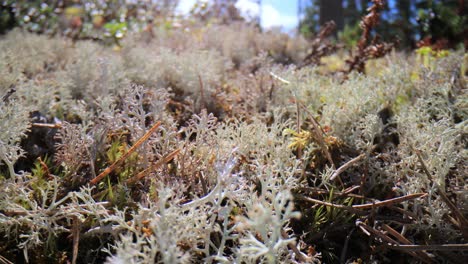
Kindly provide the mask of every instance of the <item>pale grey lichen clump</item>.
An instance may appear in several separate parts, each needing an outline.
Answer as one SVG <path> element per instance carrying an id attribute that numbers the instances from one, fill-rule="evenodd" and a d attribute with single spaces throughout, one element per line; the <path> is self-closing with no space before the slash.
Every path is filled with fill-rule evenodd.
<path id="1" fill-rule="evenodd" d="M 0 103 L 0 128 L 2 132 L 0 136 L 0 159 L 2 163 L 7 165 L 10 177 L 15 177 L 16 174 L 13 167 L 17 160 L 23 155 L 23 151 L 19 145 L 21 138 L 24 137 L 30 125 L 29 122 L 29 110 L 28 106 L 23 106 L 16 109 L 12 104 L 19 103 L 17 100 L 11 99 L 11 101 L 7 98 L 8 103 L 4 102 Z"/>
<path id="2" fill-rule="evenodd" d="M 362 195 L 381 200 L 387 195 L 401 196 L 417 193 L 428 193 L 424 198 L 401 203 L 416 218 L 404 226 L 404 233 L 416 236 L 424 232 L 434 234 L 435 243 L 457 241 L 461 232 L 445 219 L 451 212 L 438 193 L 442 190 L 463 194 L 466 190 L 466 76 L 460 71 L 463 56 L 459 51 L 439 60 L 429 69 L 397 53 L 375 62 L 381 66 L 370 70 L 367 75 L 351 74 L 346 81 L 338 76 L 325 76 L 318 67 L 302 68 L 277 64 L 280 56 L 288 56 L 293 61 L 301 57 L 306 47 L 303 38 L 292 44 L 292 39 L 278 33 L 260 33 L 251 28 L 217 26 L 195 34 L 168 35 L 146 42 L 133 35 L 124 42 L 122 50 L 116 51 L 94 42 L 76 42 L 13 31 L 0 40 L 0 162 L 0 236 L 0 246 L 8 257 L 21 253 L 26 261 L 33 263 L 41 259 L 34 252 L 41 249 L 52 259 L 62 253 L 71 260 L 75 243 L 69 237 L 65 245 L 57 249 L 57 241 L 69 236 L 79 239 L 79 260 L 112 263 L 287 263 L 320 262 L 320 252 L 314 252 L 309 238 L 320 231 L 321 222 L 305 224 L 300 219 L 318 219 L 322 209 L 297 198 L 308 190 L 340 190 L 340 183 L 328 180 L 338 167 L 361 154 L 366 156 L 339 176 L 346 186 L 360 186 Z M 38 163 L 29 169 L 24 167 L 27 148 L 21 141 L 34 136 L 37 121 L 32 121 L 30 113 L 39 113 L 47 123 L 57 124 L 51 160 Z M 291 147 L 292 136 L 285 130 L 314 131 L 313 120 L 319 123 L 326 134 L 325 141 L 335 164 L 329 164 L 323 146 L 316 138 L 307 138 L 302 149 Z M 121 156 L 157 122 L 162 124 L 146 141 L 105 179 L 91 187 L 89 182 Z M 466 201 L 459 197 L 456 206 L 466 211 Z M 128 180 L 144 171 L 148 172 L 135 183 Z M 327 219 L 343 220 L 332 209 Z M 353 224 L 359 217 L 350 214 L 346 224 Z M 178 151 L 175 157 L 159 164 L 173 151 Z M 277 40 L 277 46 L 270 44 L 269 38 Z M 214 37 L 224 33 L 222 40 Z M 355 203 L 366 203 L 356 198 Z"/>

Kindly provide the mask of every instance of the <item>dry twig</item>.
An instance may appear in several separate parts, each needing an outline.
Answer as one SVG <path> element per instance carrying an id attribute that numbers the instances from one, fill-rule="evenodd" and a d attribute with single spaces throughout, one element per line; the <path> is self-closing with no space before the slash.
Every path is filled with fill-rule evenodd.
<path id="1" fill-rule="evenodd" d="M 389 237 L 385 234 L 378 230 L 362 222 L 357 223 L 360 229 L 365 233 L 370 236 L 371 234 L 379 238 L 383 241 L 387 243 L 387 245 L 399 245 L 398 242 Z M 406 252 L 412 256 L 417 258 L 427 263 L 432 263 L 432 261 L 428 262 L 426 262 L 425 258 L 422 257 L 418 255 L 413 252 Z"/>
<path id="2" fill-rule="evenodd" d="M 396 249 L 404 251 L 427 251 L 425 250 L 434 251 L 468 251 L 468 244 L 443 244 L 439 245 L 388 245 L 389 248 Z"/>
<path id="3" fill-rule="evenodd" d="M 330 178 L 331 182 L 332 181 L 348 168 L 354 164 L 360 161 L 366 156 L 365 153 L 364 153 L 350 160 L 346 163 L 341 166 L 337 169 L 335 171 Z"/>
<path id="4" fill-rule="evenodd" d="M 411 194 L 399 197 L 386 200 L 378 202 L 371 203 L 359 205 L 353 205 L 352 207 L 356 209 L 369 209 L 397 204 L 405 201 L 414 199 L 426 196 L 428 194 L 424 193 L 414 193 L 416 194 Z"/>
<path id="5" fill-rule="evenodd" d="M 438 184 L 434 182 L 430 173 L 421 155 L 421 151 L 414 149 L 411 145 L 411 149 L 415 152 L 422 167 L 431 184 L 437 188 L 437 192 L 438 192 L 442 199 L 447 205 L 450 209 L 454 215 L 458 223 L 454 224 L 460 229 L 465 239 L 468 239 L 468 221 L 456 206 L 450 200 L 446 195 L 444 190 L 440 188 L 439 184 Z"/>
<path id="6" fill-rule="evenodd" d="M 172 152 L 167 155 L 163 157 L 157 162 L 153 165 L 150 166 L 146 169 L 142 171 L 132 178 L 129 179 L 125 182 L 128 184 L 133 184 L 142 179 L 152 171 L 169 162 L 176 156 L 180 153 L 181 149 L 179 148 Z"/>
<path id="7" fill-rule="evenodd" d="M 398 240 L 401 244 L 406 245 L 411 245 L 412 243 L 402 235 L 395 230 L 389 226 L 385 224 L 382 225 L 383 230 L 387 231 L 387 232 Z M 434 263 L 434 262 L 431 258 L 426 252 L 422 251 L 418 252 L 414 252 L 414 254 L 419 256 L 420 258 L 424 259 L 426 263 Z"/>
<path id="8" fill-rule="evenodd" d="M 58 129 L 62 128 L 62 125 L 59 123 L 52 124 L 42 123 L 32 123 L 31 126 L 34 127 L 43 128 Z"/>
<path id="9" fill-rule="evenodd" d="M 0 255 L 0 264 L 14 264 L 14 263 L 10 261 L 6 258 Z"/>
<path id="10" fill-rule="evenodd" d="M 16 89 L 12 88 L 10 88 L 2 97 L 2 102 L 7 103 L 9 99 L 16 91 Z"/>
<path id="11" fill-rule="evenodd" d="M 130 156 L 134 151 L 148 139 L 151 135 L 161 124 L 161 122 L 159 121 L 150 128 L 133 146 L 116 161 L 88 183 L 90 183 L 90 185 L 95 185 L 111 172 L 117 168 L 117 166 Z"/>
<path id="12" fill-rule="evenodd" d="M 81 222 L 77 216 L 73 216 L 72 230 L 73 242 L 72 262 L 72 264 L 76 264 L 77 259 L 78 255 L 79 244 L 80 232 L 80 228 Z"/>
<path id="13" fill-rule="evenodd" d="M 343 205 L 330 203 L 307 197 L 298 194 L 298 198 L 302 200 L 307 201 L 318 204 L 332 207 L 347 210 L 360 215 L 368 215 L 360 210 L 369 209 L 373 209 L 379 207 L 388 206 L 410 200 L 426 196 L 426 193 L 415 193 L 417 194 L 412 194 L 404 196 L 376 202 L 358 205 L 347 206 Z"/>
<path id="14" fill-rule="evenodd" d="M 312 121 L 312 123 L 314 130 L 314 137 L 317 142 L 319 145 L 322 151 L 325 155 L 328 161 L 332 166 L 332 168 L 336 168 L 329 149 L 325 140 L 325 138 L 327 135 L 317 120 L 304 104 L 296 99 L 296 100 L 308 114 Z M 344 186 L 343 182 L 340 177 L 338 177 L 339 183 L 340 183 L 343 188 Z"/>
<path id="15" fill-rule="evenodd" d="M 288 246 L 295 254 L 297 259 L 301 262 L 306 263 L 310 263 L 313 259 L 309 256 L 308 256 L 299 250 L 295 244 L 296 243 L 290 242 L 289 241 Z M 283 239 L 289 239 L 289 237 L 287 233 L 282 229 L 281 232 Z"/>

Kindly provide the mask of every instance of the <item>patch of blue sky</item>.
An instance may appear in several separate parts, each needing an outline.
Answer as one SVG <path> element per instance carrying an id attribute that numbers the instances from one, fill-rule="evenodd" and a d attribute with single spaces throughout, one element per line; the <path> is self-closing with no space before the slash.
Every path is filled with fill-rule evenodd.
<path id="1" fill-rule="evenodd" d="M 297 14 L 297 0 L 261 0 L 261 6 L 258 5 L 258 1 L 254 0 L 238 0 L 236 5 L 244 16 L 248 18 L 256 17 L 260 15 L 261 26 L 266 29 L 276 27 L 281 28 L 286 31 L 291 31 L 296 28 L 299 20 Z M 188 14 L 191 9 L 198 0 L 180 0 L 177 11 L 182 14 Z M 210 0 L 201 0 L 205 2 Z"/>
<path id="2" fill-rule="evenodd" d="M 259 1 L 255 0 L 237 0 L 236 6 L 246 18 L 250 18 L 255 17 L 260 15 L 261 26 L 265 29 L 274 28 L 281 28 L 282 30 L 290 32 L 295 30 L 299 22 L 298 11 L 298 2 L 301 1 L 305 7 L 311 0 L 263 0 Z M 196 2 L 198 0 L 181 0 L 178 9 L 181 13 L 187 14 Z M 395 7 L 395 0 L 389 0 L 389 6 L 393 11 Z M 257 5 L 261 1 L 261 6 Z M 343 2 L 346 6 L 346 0 Z M 361 1 L 357 1 L 358 5 Z M 211 1 L 209 0 L 201 0 L 204 1 Z"/>

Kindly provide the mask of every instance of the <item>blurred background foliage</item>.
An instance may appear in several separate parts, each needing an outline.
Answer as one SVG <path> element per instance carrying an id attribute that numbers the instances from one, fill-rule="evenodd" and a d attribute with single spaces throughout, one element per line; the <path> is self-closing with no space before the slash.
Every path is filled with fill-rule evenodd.
<path id="1" fill-rule="evenodd" d="M 385 4 L 380 23 L 375 30 L 385 39 L 390 40 L 394 38 L 399 38 L 401 48 L 415 48 L 421 41 L 420 45 L 426 46 L 430 44 L 440 49 L 445 48 L 454 48 L 458 45 L 467 47 L 468 23 L 466 13 L 467 1 L 463 0 L 387 0 Z M 336 22 L 339 40 L 343 42 L 348 46 L 354 46 L 361 35 L 359 24 L 362 17 L 366 15 L 366 10 L 372 3 L 366 0 L 335 0 L 331 1 L 319 0 L 308 0 L 303 3 L 302 18 L 299 25 L 299 31 L 307 36 L 312 37 L 326 21 L 332 20 Z"/>
<path id="2" fill-rule="evenodd" d="M 19 26 L 32 32 L 50 34 L 58 34 L 68 36 L 74 39 L 93 39 L 115 44 L 129 31 L 148 31 L 155 27 L 171 28 L 181 26 L 181 16 L 176 12 L 179 0 L 157 0 L 153 1 L 139 0 L 90 0 L 86 1 L 72 0 L 28 1 L 4 0 L 1 4 L 0 17 L 0 33 L 4 33 L 15 26 Z M 431 45 L 439 49 L 467 46 L 467 0 L 388 0 L 385 4 L 380 23 L 374 31 L 387 40 L 399 39 L 401 48 L 406 49 Z M 349 47 L 355 46 L 361 34 L 360 22 L 371 2 L 367 0 L 298 0 L 298 14 L 300 18 L 298 32 L 306 37 L 313 38 L 319 31 L 321 26 L 332 19 L 337 24 L 336 39 Z M 238 20 L 244 20 L 235 6 L 237 0 L 213 0 L 211 1 L 197 1 L 189 14 L 189 23 L 228 23 Z M 251 23 L 259 23 L 254 18 Z M 261 1 L 257 1 L 261 6 Z"/>
<path id="3" fill-rule="evenodd" d="M 2 3 L 0 28 L 0 32 L 4 32 L 16 26 L 24 28 L 31 32 L 49 34 L 58 34 L 67 36 L 76 39 L 86 39 L 103 40 L 117 43 L 119 39 L 123 38 L 128 30 L 140 31 L 153 24 L 159 22 L 154 18 L 171 18 L 177 5 L 177 1 L 140 1 L 112 0 L 108 1 L 98 0 L 83 1 L 73 0 L 29 1 L 19 0 L 21 1 L 7 0 Z"/>

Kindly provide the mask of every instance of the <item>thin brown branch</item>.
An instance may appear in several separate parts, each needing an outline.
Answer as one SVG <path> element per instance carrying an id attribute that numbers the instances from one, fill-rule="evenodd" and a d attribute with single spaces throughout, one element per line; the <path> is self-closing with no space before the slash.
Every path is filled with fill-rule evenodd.
<path id="1" fill-rule="evenodd" d="M 385 224 L 382 225 L 383 230 L 387 231 L 387 232 L 398 240 L 401 244 L 406 245 L 411 245 L 412 243 L 402 235 L 398 232 L 389 226 Z M 422 251 L 418 252 L 413 252 L 421 258 L 427 263 L 434 263 L 434 262 L 431 258 L 426 252 Z"/>
<path id="2" fill-rule="evenodd" d="M 415 193 L 417 194 L 412 194 L 404 196 L 377 202 L 365 204 L 348 206 L 326 202 L 311 198 L 300 195 L 297 196 L 299 199 L 322 205 L 348 210 L 358 214 L 363 215 L 363 212 L 359 210 L 368 209 L 373 209 L 379 207 L 387 206 L 400 203 L 405 201 L 414 199 L 426 196 L 426 193 Z M 368 213 L 364 213 L 364 215 L 366 214 Z"/>
<path id="3" fill-rule="evenodd" d="M 341 166 L 337 169 L 335 171 L 330 178 L 331 182 L 348 168 L 352 166 L 354 164 L 362 160 L 366 155 L 367 154 L 363 153 L 362 154 L 350 160 Z"/>
<path id="4" fill-rule="evenodd" d="M 333 191 L 333 196 L 340 197 L 349 197 L 361 199 L 366 199 L 366 197 L 361 195 L 350 193 L 361 186 L 353 186 L 342 192 L 338 191 Z M 328 190 L 312 187 L 297 187 L 295 190 L 307 192 L 309 194 L 313 195 L 330 194 L 330 191 Z"/>
<path id="5" fill-rule="evenodd" d="M 307 197 L 301 195 L 297 195 L 296 197 L 301 200 L 309 202 L 316 204 L 327 206 L 340 209 L 343 209 L 359 215 L 367 215 L 368 213 L 354 208 L 351 206 L 347 206 L 338 204 L 334 204 L 329 202 L 326 202 L 319 200 Z"/>
<path id="6" fill-rule="evenodd" d="M 358 222 L 358 225 L 361 229 L 366 231 L 365 233 L 369 235 L 371 234 L 381 239 L 388 244 L 384 246 L 388 247 L 388 245 L 399 245 L 399 243 L 380 231 L 362 222 Z M 406 252 L 410 255 L 419 259 L 423 261 L 425 261 L 426 260 L 413 252 Z M 431 263 L 433 262 L 428 262 Z"/>
<path id="7" fill-rule="evenodd" d="M 198 78 L 200 89 L 200 94 L 201 100 L 200 98 L 201 109 L 205 109 L 206 108 L 205 99 L 204 90 L 204 86 L 202 78 L 200 74 L 198 74 Z"/>
<path id="8" fill-rule="evenodd" d="M 172 152 L 167 155 L 163 157 L 157 162 L 153 165 L 150 166 L 146 169 L 142 171 L 132 178 L 129 179 L 125 182 L 128 184 L 133 184 L 141 180 L 142 179 L 152 171 L 156 170 L 158 168 L 163 165 L 168 163 L 169 162 L 176 156 L 180 153 L 181 149 L 179 148 Z"/>
<path id="9" fill-rule="evenodd" d="M 341 253 L 340 259 L 340 263 L 345 263 L 346 261 L 346 257 L 349 245 L 349 243 L 351 239 L 352 234 L 354 233 L 356 229 L 352 229 L 348 234 L 345 240 L 345 242 L 343 246 L 343 249 Z"/>
<path id="10" fill-rule="evenodd" d="M 296 98 L 295 99 L 297 105 L 299 106 L 299 105 L 304 109 L 311 119 L 311 122 L 313 126 L 314 139 L 316 140 L 320 147 L 322 152 L 324 153 L 328 161 L 332 166 L 332 168 L 336 168 L 336 166 L 332 158 L 330 151 L 324 138 L 328 135 L 326 133 L 323 129 L 318 121 L 302 102 Z M 339 176 L 338 180 L 341 186 L 344 188 L 344 186 L 343 182 Z"/>
<path id="11" fill-rule="evenodd" d="M 288 245 L 289 248 L 295 253 L 296 257 L 300 262 L 309 263 L 313 260 L 313 259 L 302 252 L 298 249 L 295 243 L 291 242 L 289 242 Z M 289 237 L 287 233 L 282 229 L 281 232 L 283 239 L 289 239 Z"/>
<path id="12" fill-rule="evenodd" d="M 432 176 L 429 171 L 426 165 L 425 164 L 424 160 L 422 159 L 421 152 L 420 150 L 414 149 L 411 145 L 411 149 L 415 152 L 418 159 L 421 164 L 422 168 L 429 180 L 431 184 L 434 184 L 432 177 Z"/>
<path id="13" fill-rule="evenodd" d="M 359 221 L 358 223 L 357 221 L 357 225 L 368 232 L 368 234 L 371 234 L 381 239 L 386 242 L 394 245 L 398 245 L 398 243 L 394 240 L 381 232 L 382 231 L 377 230 L 370 226 L 364 223 Z"/>
<path id="14" fill-rule="evenodd" d="M 40 123 L 32 123 L 31 126 L 34 127 L 43 128 L 58 129 L 62 128 L 62 125 L 59 123 L 54 124 Z"/>
<path id="15" fill-rule="evenodd" d="M 468 249 L 468 244 L 442 244 L 440 245 L 388 245 L 389 248 L 396 249 L 404 251 L 457 251 L 467 251 Z"/>
<path id="16" fill-rule="evenodd" d="M 413 220 L 418 218 L 416 214 L 408 210 L 405 210 L 399 207 L 391 205 L 392 206 L 388 206 L 389 209 L 396 211 L 402 214 L 402 215 L 406 215 L 408 218 Z"/>
<path id="17" fill-rule="evenodd" d="M 45 211 L 42 209 L 33 210 L 29 210 L 23 209 L 25 210 L 17 211 L 2 211 L 2 215 L 3 214 L 10 217 L 20 216 L 24 216 L 30 214 L 39 214 L 44 213 L 48 216 L 53 216 L 51 215 L 56 214 L 59 209 L 49 210 Z M 93 205 L 101 205 L 105 207 L 111 206 L 109 202 L 105 201 L 106 202 L 98 202 Z M 86 208 L 90 206 L 91 205 L 85 204 L 81 204 L 77 205 L 73 205 L 73 207 L 78 206 L 76 207 L 82 208 Z M 90 212 L 87 210 L 77 210 L 79 213 L 83 214 L 87 214 Z M 60 207 L 60 210 L 68 210 L 71 208 L 68 206 L 63 206 L 65 207 Z"/>
<path id="18" fill-rule="evenodd" d="M 16 89 L 12 88 L 10 88 L 2 97 L 2 101 L 5 103 L 7 103 L 9 99 L 16 91 Z"/>
<path id="19" fill-rule="evenodd" d="M 14 263 L 10 261 L 6 258 L 0 255 L 0 264 L 14 264 Z"/>
<path id="20" fill-rule="evenodd" d="M 432 176 L 422 157 L 421 152 L 420 150 L 414 149 L 411 145 L 411 148 L 416 154 L 420 163 L 421 163 L 422 168 L 429 180 L 431 184 L 432 185 L 436 187 L 438 193 L 454 215 L 458 222 L 458 225 L 456 225 L 461 231 L 464 237 L 464 238 L 468 239 L 468 221 L 460 211 L 450 200 L 446 195 L 444 190 L 436 183 L 433 181 Z"/>
<path id="21" fill-rule="evenodd" d="M 131 185 L 136 183 L 148 175 L 150 172 L 155 170 L 164 164 L 168 163 L 169 162 L 181 151 L 180 149 L 176 149 L 176 150 L 167 155 L 163 157 L 157 162 L 146 169 L 142 171 L 132 178 L 127 179 L 125 183 L 128 185 Z M 103 190 L 93 195 L 93 199 L 94 198 L 102 197 L 107 191 L 108 190 Z M 115 191 L 117 186 L 112 186 L 112 191 Z"/>
<path id="22" fill-rule="evenodd" d="M 386 200 L 377 202 L 359 205 L 353 205 L 352 207 L 356 209 L 370 209 L 378 207 L 389 206 L 389 205 L 398 204 L 402 202 L 418 198 L 423 197 L 427 195 L 426 193 L 417 193 L 415 194 L 411 194 L 399 197 Z"/>
<path id="23" fill-rule="evenodd" d="M 336 168 L 329 149 L 324 138 L 328 135 L 326 133 L 323 129 L 319 123 L 313 115 L 307 108 L 304 104 L 296 99 L 296 100 L 308 114 L 311 118 L 314 129 L 315 138 L 321 149 L 324 154 L 325 154 L 328 161 L 332 166 L 332 168 Z M 344 189 L 344 186 L 343 182 L 339 176 L 338 178 L 339 182 Z"/>
<path id="24" fill-rule="evenodd" d="M 90 185 L 94 185 L 101 181 L 104 177 L 111 173 L 114 170 L 125 160 L 141 145 L 146 141 L 157 128 L 162 124 L 159 120 L 158 122 L 151 127 L 131 148 L 116 161 L 88 183 L 90 183 Z"/>
<path id="25" fill-rule="evenodd" d="M 80 234 L 80 228 L 81 222 L 77 216 L 73 216 L 72 230 L 73 242 L 72 262 L 72 264 L 76 264 L 77 259 L 78 255 L 79 244 Z"/>
<path id="26" fill-rule="evenodd" d="M 411 242 L 395 230 L 389 226 L 385 224 L 382 225 L 383 230 L 387 231 L 390 234 L 396 238 L 400 243 L 407 244 L 412 244 Z"/>
<path id="27" fill-rule="evenodd" d="M 301 113 L 300 108 L 299 101 L 295 92 L 294 94 L 296 106 L 297 124 L 296 122 L 297 129 L 297 133 L 300 133 L 301 131 Z M 300 160 L 302 156 L 302 146 L 298 146 L 297 151 L 297 156 Z"/>
<path id="28" fill-rule="evenodd" d="M 465 238 L 468 238 L 468 222 L 464 216 L 456 206 L 450 200 L 446 195 L 444 191 L 439 188 L 439 193 L 442 199 L 447 205 L 453 213 L 457 219 L 459 224 L 458 226 L 462 233 Z"/>
<path id="29" fill-rule="evenodd" d="M 322 135 L 323 136 L 327 136 L 327 134 L 322 127 L 315 117 L 313 115 L 301 101 L 299 101 L 299 103 L 304 109 L 307 112 L 311 119 L 314 126 L 315 127 L 316 125 L 318 132 L 319 130 Z"/>

